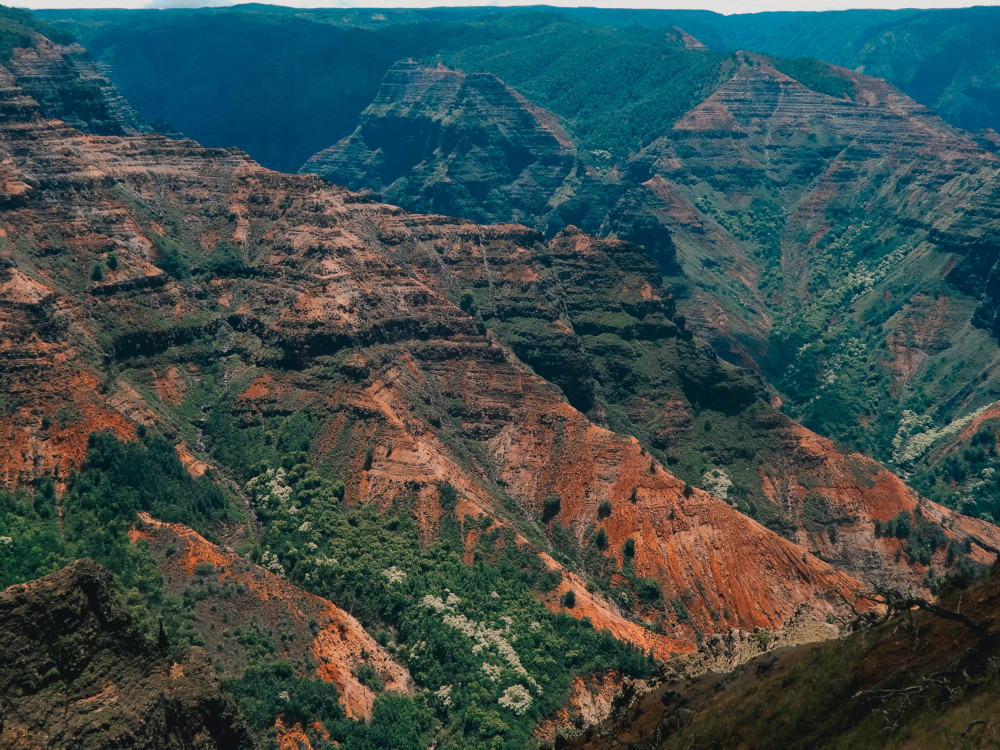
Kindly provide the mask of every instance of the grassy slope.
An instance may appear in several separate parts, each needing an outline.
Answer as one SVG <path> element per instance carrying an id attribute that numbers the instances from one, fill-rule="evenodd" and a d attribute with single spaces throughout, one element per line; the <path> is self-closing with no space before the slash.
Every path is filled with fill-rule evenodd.
<path id="1" fill-rule="evenodd" d="M 996 627 L 1000 614 L 1000 575 L 995 571 L 966 589 L 955 585 L 939 602 L 947 609 L 964 613 L 988 632 L 976 635 L 965 624 L 920 611 L 907 612 L 874 629 L 861 631 L 841 640 L 779 651 L 760 657 L 727 676 L 709 674 L 691 681 L 666 682 L 644 697 L 612 725 L 578 738 L 575 747 L 582 748 L 647 748 L 775 747 L 790 748 L 880 748 L 995 747 L 999 732 L 993 721 L 997 711 L 1000 681 L 996 658 L 1000 648 Z"/>

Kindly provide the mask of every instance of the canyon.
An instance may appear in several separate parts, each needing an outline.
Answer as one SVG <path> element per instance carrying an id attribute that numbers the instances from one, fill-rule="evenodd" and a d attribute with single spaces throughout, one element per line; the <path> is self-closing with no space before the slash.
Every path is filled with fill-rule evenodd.
<path id="1" fill-rule="evenodd" d="M 886 83 L 816 62 L 811 87 L 790 76 L 790 63 L 749 53 L 719 56 L 713 90 L 629 159 L 609 166 L 572 136 L 573 127 L 494 75 L 408 61 L 392 66 L 355 130 L 307 162 L 304 175 L 271 172 L 238 148 L 214 148 L 153 132 L 77 45 L 52 41 L 27 25 L 0 74 L 0 383 L 1 561 L 36 568 L 1 594 L 11 608 L 52 609 L 51 597 L 67 599 L 95 638 L 78 646 L 107 672 L 106 684 L 79 687 L 76 735 L 107 730 L 101 710 L 137 674 L 152 675 L 184 717 L 177 730 L 226 747 L 269 731 L 280 744 L 405 747 L 437 737 L 445 746 L 486 747 L 491 737 L 550 742 L 577 720 L 594 725 L 615 711 L 614 692 L 647 686 L 655 663 L 679 664 L 710 640 L 729 668 L 758 651 L 738 645 L 771 637 L 787 647 L 830 631 L 872 606 L 865 593 L 886 586 L 929 597 L 954 576 L 984 571 L 1000 551 L 1000 528 L 928 499 L 875 459 L 892 447 L 910 470 L 976 443 L 993 422 L 996 309 L 992 296 L 995 156 Z M 859 362 L 892 352 L 891 368 L 870 368 L 872 390 L 896 381 L 898 410 L 916 403 L 906 384 L 951 349 L 979 351 L 939 389 L 962 386 L 950 407 L 897 440 L 835 443 L 782 412 L 779 396 L 808 394 L 802 414 L 840 439 L 852 434 L 815 418 L 823 397 L 848 390 L 816 365 L 817 393 L 787 385 L 807 357 L 832 360 L 845 339 L 823 338 L 833 320 L 871 326 Z M 55 732 L 55 689 L 43 680 L 12 702 L 3 691 L 3 744 L 43 743 L 30 716 Z M 75 626 L 30 638 L 26 660 L 83 631 Z M 847 415 L 889 436 L 892 410 Z M 879 224 L 855 228 L 842 214 L 862 200 Z M 676 31 L 666 42 L 680 55 L 706 52 Z M 924 433 L 976 409 L 974 417 L 932 439 Z M 132 643 L 118 666 L 107 666 L 118 642 Z M 12 681 L 41 668 L 26 663 L 9 669 Z M 71 558 L 85 550 L 113 572 Z M 574 226 L 566 205 L 591 207 Z M 91 589 L 100 592 L 91 612 L 78 599 Z M 129 720 L 129 742 L 146 742 Z"/>

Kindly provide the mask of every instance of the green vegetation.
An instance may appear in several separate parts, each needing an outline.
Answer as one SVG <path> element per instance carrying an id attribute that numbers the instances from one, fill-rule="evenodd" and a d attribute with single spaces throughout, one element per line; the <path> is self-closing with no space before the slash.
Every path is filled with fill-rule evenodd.
<path id="1" fill-rule="evenodd" d="M 158 436 L 148 435 L 143 441 L 124 443 L 108 433 L 95 433 L 90 436 L 88 457 L 81 471 L 70 478 L 67 491 L 57 500 L 54 479 L 43 476 L 32 493 L 0 491 L 0 588 L 48 574 L 83 556 L 92 559 L 110 569 L 122 594 L 126 608 L 151 637 L 157 637 L 159 620 L 164 622 L 170 644 L 177 647 L 199 641 L 179 601 L 164 593 L 162 579 L 143 543 L 131 544 L 127 532 L 140 510 L 150 512 L 154 517 L 186 524 L 209 535 L 220 523 L 240 518 L 219 487 L 208 478 L 193 480 L 177 457 L 173 446 Z"/>
<path id="2" fill-rule="evenodd" d="M 443 532 L 440 540 L 424 545 L 411 511 L 402 506 L 398 515 L 382 516 L 371 506 L 342 507 L 343 485 L 320 476 L 293 454 L 277 465 L 263 464 L 257 477 L 248 484 L 263 528 L 253 558 L 306 589 L 335 602 L 355 616 L 406 664 L 425 695 L 407 715 L 421 727 L 433 726 L 441 748 L 525 747 L 534 722 L 559 707 L 573 674 L 611 666 L 633 674 L 645 674 L 651 665 L 647 656 L 571 617 L 553 614 L 537 601 L 534 591 L 547 589 L 549 575 L 535 554 L 519 550 L 507 531 L 484 532 L 472 566 L 462 563 L 460 536 Z M 517 684 L 530 694 L 526 707 L 503 698 Z M 449 497 L 454 488 L 442 485 L 442 496 Z M 450 513 L 442 525 L 459 523 Z M 425 729 L 415 730 L 414 736 L 424 736 Z M 479 520 L 466 518 L 466 526 Z"/>
<path id="3" fill-rule="evenodd" d="M 608 539 L 606 531 L 603 527 L 599 527 L 595 533 L 593 539 L 593 543 L 600 551 L 606 549 L 608 544 Z"/>
<path id="4" fill-rule="evenodd" d="M 634 557 L 635 551 L 635 543 L 634 538 L 630 537 L 625 540 L 623 544 L 622 554 L 626 558 L 630 558 Z"/>
<path id="5" fill-rule="evenodd" d="M 685 687 L 662 694 L 666 713 L 683 706 L 692 718 L 657 745 L 664 749 L 700 747 L 864 748 L 874 750 L 887 747 L 933 748 L 960 745 L 988 748 L 992 744 L 985 718 L 996 713 L 1000 684 L 995 635 L 976 635 L 964 623 L 909 608 L 888 622 L 841 639 L 785 654 L 761 657 L 747 667 L 755 677 L 718 697 L 712 687 L 718 676 L 696 680 L 689 693 Z M 996 575 L 981 581 L 950 581 L 939 603 L 947 614 L 967 613 L 973 623 L 989 622 L 995 614 Z M 968 606 L 970 601 L 991 602 L 988 608 Z M 618 726 L 623 739 L 631 739 L 628 727 Z M 765 640 L 769 635 L 759 632 L 754 639 Z M 656 717 L 646 717 L 647 726 Z"/>
<path id="6" fill-rule="evenodd" d="M 584 150 L 603 150 L 615 157 L 627 156 L 659 137 L 677 119 L 706 97 L 717 83 L 723 55 L 685 50 L 656 30 L 633 27 L 610 29 L 556 15 L 538 16 L 538 28 L 529 33 L 443 54 L 445 64 L 468 72 L 484 70 L 494 74 L 534 102 L 562 117 Z M 500 16 L 483 20 L 501 27 L 516 22 Z"/>
<path id="7" fill-rule="evenodd" d="M 544 498 L 543 503 L 542 522 L 546 524 L 559 514 L 561 507 L 561 498 L 558 493 L 554 493 Z"/>
<path id="8" fill-rule="evenodd" d="M 318 721 L 329 727 L 335 726 L 343 716 L 336 687 L 329 683 L 299 676 L 291 663 L 274 660 L 260 666 L 249 666 L 240 678 L 228 681 L 229 686 L 251 728 L 263 736 L 274 725 L 275 717 L 280 714 L 289 725 L 300 722 L 306 727 L 310 721 Z"/>
<path id="9" fill-rule="evenodd" d="M 1000 456 L 997 449 L 997 420 L 986 420 L 962 448 L 948 450 L 948 440 L 934 452 L 945 451 L 943 456 L 931 454 L 911 480 L 914 487 L 929 498 L 955 507 L 963 513 L 995 523 L 1000 522 Z"/>
<path id="10" fill-rule="evenodd" d="M 288 723 L 304 718 L 317 719 L 344 748 L 411 748 L 435 740 L 441 748 L 524 747 L 534 723 L 560 706 L 573 675 L 595 669 L 616 668 L 634 675 L 649 674 L 650 658 L 581 621 L 549 612 L 534 595 L 554 585 L 538 557 L 495 533 L 486 533 L 472 566 L 462 563 L 460 534 L 425 546 L 410 511 L 403 505 L 398 515 L 380 516 L 372 506 L 342 508 L 343 483 L 323 478 L 293 451 L 276 465 L 263 464 L 249 485 L 263 529 L 250 554 L 257 562 L 353 613 L 409 668 L 421 691 L 414 699 L 383 693 L 381 678 L 369 666 L 358 669 L 357 678 L 379 693 L 373 720 L 367 725 L 344 719 L 334 688 L 280 659 L 272 642 L 255 631 L 237 633 L 251 663 L 242 675 L 226 680 L 253 728 L 264 737 L 280 713 Z M 160 519 L 186 524 L 210 536 L 224 523 L 239 520 L 234 505 L 210 478 L 192 479 L 167 440 L 149 433 L 139 442 L 123 442 L 106 432 L 91 435 L 87 462 L 58 500 L 52 478 L 41 479 L 33 493 L 0 493 L 0 586 L 37 578 L 78 557 L 90 557 L 111 569 L 128 609 L 150 635 L 175 648 L 202 641 L 191 625 L 197 596 L 181 602 L 164 593 L 162 580 L 143 542 L 132 544 L 126 532 L 143 510 Z M 205 561 L 194 570 L 195 576 L 210 577 L 217 571 Z M 444 503 L 454 508 L 454 488 L 442 485 Z M 574 605 L 571 591 L 563 599 L 568 608 Z"/>
<path id="11" fill-rule="evenodd" d="M 219 241 L 215 246 L 212 252 L 205 260 L 205 268 L 213 277 L 224 277 L 239 276 L 247 270 L 243 257 L 237 248 L 227 241 Z"/>
<path id="12" fill-rule="evenodd" d="M 184 257 L 182 248 L 171 238 L 158 235 L 154 233 L 153 239 L 158 255 L 156 262 L 159 267 L 175 279 L 182 280 L 188 278 L 191 274 L 191 269 Z"/>
<path id="13" fill-rule="evenodd" d="M 771 63 L 781 72 L 796 80 L 809 88 L 832 97 L 854 99 L 856 95 L 855 86 L 852 80 L 845 77 L 827 63 L 811 58 L 800 57 L 791 59 L 771 58 Z"/>

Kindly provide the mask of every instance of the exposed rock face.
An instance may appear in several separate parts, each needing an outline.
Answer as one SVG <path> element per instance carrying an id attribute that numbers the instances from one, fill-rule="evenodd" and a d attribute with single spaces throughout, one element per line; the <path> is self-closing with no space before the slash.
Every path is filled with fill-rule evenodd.
<path id="1" fill-rule="evenodd" d="M 419 211 L 462 216 L 482 222 L 511 221 L 542 227 L 562 185 L 575 176 L 578 168 L 574 146 L 553 115 L 537 107 L 489 73 L 466 74 L 442 67 L 426 67 L 413 62 L 400 62 L 387 72 L 376 98 L 360 116 L 358 128 L 347 138 L 310 158 L 301 169 L 355 189 L 373 189 L 380 199 Z"/>
<path id="2" fill-rule="evenodd" d="M 791 412 L 830 436 L 886 461 L 896 461 L 892 444 L 903 408 L 925 416 L 940 427 L 1000 397 L 1000 349 L 996 347 L 998 253 L 989 228 L 998 226 L 997 157 L 885 82 L 820 63 L 801 64 L 737 52 L 723 66 L 719 85 L 709 97 L 628 162 L 605 172 L 578 169 L 567 181 L 532 183 L 535 204 L 547 206 L 549 213 L 524 219 L 550 234 L 571 221 L 587 230 L 643 244 L 680 293 L 678 304 L 692 330 L 710 340 L 721 356 L 762 372 L 783 394 Z M 370 156 L 409 136 L 386 138 L 380 120 L 424 143 L 423 117 L 454 128 L 476 122 L 454 97 L 433 96 L 438 79 L 461 80 L 461 74 L 410 65 L 405 76 L 390 78 L 356 134 L 325 154 L 344 156 L 363 141 Z M 459 199 L 448 204 L 448 211 L 493 220 L 510 218 L 510 206 Z M 453 164 L 450 152 L 426 147 L 413 174 L 441 176 Z M 333 174 L 354 186 L 383 191 L 386 183 L 371 171 Z M 576 369 L 535 360 L 541 374 L 560 372 L 564 390 L 575 405 L 584 404 L 565 383 Z M 435 186 L 453 197 L 462 193 L 458 171 Z M 946 384 L 936 372 L 958 356 L 963 363 Z M 423 207 L 406 194 L 413 184 L 391 196 L 406 207 Z M 511 131 L 495 137 L 502 144 L 514 134 L 527 141 L 529 131 Z M 929 388 L 936 394 L 931 407 L 922 395 Z M 982 342 L 984 329 L 995 341 Z"/>
<path id="3" fill-rule="evenodd" d="M 886 576 L 905 587 L 926 573 L 924 566 L 912 566 L 901 553 L 904 543 L 894 538 L 875 538 L 875 521 L 887 522 L 901 513 L 920 513 L 952 530 L 934 554 L 934 565 L 946 565 L 948 544 L 971 544 L 972 556 L 981 562 L 991 561 L 997 540 L 992 526 L 926 502 L 882 466 L 858 454 L 847 454 L 764 403 L 758 383 L 708 353 L 677 325 L 674 306 L 660 284 L 654 263 L 636 246 L 613 240 L 599 240 L 569 229 L 546 244 L 495 245 L 397 244 L 397 255 L 422 278 L 456 300 L 473 289 L 471 306 L 495 334 L 536 371 L 559 385 L 571 403 L 622 432 L 635 435 L 665 458 L 668 466 L 680 464 L 691 449 L 715 456 L 729 481 L 734 480 L 761 498 L 754 515 L 820 558 L 862 580 L 874 582 Z M 606 498 L 613 508 L 604 524 L 614 549 L 635 531 L 629 509 L 642 499 L 584 484 L 594 501 L 581 515 L 564 501 L 573 494 L 562 477 L 565 467 L 550 461 L 530 477 L 551 477 L 551 491 L 561 492 L 564 502 L 560 517 L 584 524 L 600 520 L 593 505 Z M 670 541 L 636 545 L 638 568 L 648 552 L 674 543 Z M 705 432 L 704 421 L 696 428 L 692 415 L 710 411 L 717 431 Z M 656 459 L 639 454 L 649 473 Z M 636 470 L 636 484 L 643 486 L 642 465 Z M 718 610 L 717 603 L 707 603 L 705 615 Z M 733 488 L 729 503 L 738 504 L 738 490 Z M 728 443 L 728 431 L 736 432 L 740 438 Z M 691 584 L 694 580 L 677 587 L 678 596 Z"/>
<path id="4" fill-rule="evenodd" d="M 570 696 L 565 706 L 558 711 L 556 715 L 544 721 L 536 728 L 534 735 L 542 741 L 554 744 L 557 738 L 566 733 L 573 734 L 579 727 L 590 727 L 605 721 L 611 714 L 617 700 L 621 700 L 624 691 L 635 692 L 642 692 L 645 687 L 645 680 L 630 680 L 619 672 L 611 671 L 593 673 L 574 678 L 570 688 Z"/>
<path id="5" fill-rule="evenodd" d="M 162 523 L 143 513 L 140 522 L 130 533 L 132 540 L 146 540 L 163 574 L 167 590 L 180 595 L 190 586 L 209 594 L 200 596 L 195 608 L 198 628 L 210 652 L 217 653 L 219 643 L 225 647 L 225 658 L 217 657 L 217 663 L 226 663 L 226 672 L 239 673 L 246 662 L 246 655 L 241 645 L 223 637 L 223 630 L 260 628 L 293 636 L 281 641 L 282 657 L 296 663 L 314 663 L 317 676 L 336 685 L 347 716 L 357 719 L 370 718 L 375 696 L 374 692 L 358 680 L 354 673 L 361 664 L 370 664 L 390 691 L 408 693 L 412 688 L 412 681 L 406 669 L 395 662 L 364 630 L 357 620 L 320 597 L 307 593 L 277 575 L 209 542 L 183 525 Z M 202 573 L 206 565 L 212 566 L 211 571 Z M 218 596 L 211 593 L 213 587 L 219 591 Z"/>
<path id="6" fill-rule="evenodd" d="M 225 694 L 205 653 L 192 647 L 180 661 L 173 661 L 136 629 L 119 603 L 110 575 L 100 566 L 83 559 L 62 570 L 31 583 L 13 586 L 0 593 L 0 630 L 4 645 L 4 657 L 0 664 L 0 748 L 160 748 L 170 746 L 217 748 L 253 748 L 253 743 L 233 701 Z"/>
<path id="7" fill-rule="evenodd" d="M 129 373 L 182 371 L 224 356 L 225 369 L 202 410 L 239 433 L 261 418 L 307 410 L 319 421 L 308 455 L 312 464 L 349 479 L 345 500 L 388 507 L 407 497 L 428 541 L 435 537 L 440 519 L 439 485 L 448 481 L 458 493 L 457 517 L 477 520 L 464 529 L 470 553 L 482 515 L 511 530 L 514 543 L 532 548 L 522 530 L 536 529 L 546 495 L 560 493 L 562 520 L 581 544 L 588 527 L 603 526 L 607 544 L 602 556 L 618 567 L 630 538 L 636 574 L 657 579 L 662 597 L 684 604 L 652 613 L 633 601 L 611 602 L 550 557 L 542 559 L 562 577 L 547 604 L 560 610 L 562 594 L 573 588 L 579 604 L 568 612 L 660 656 L 692 650 L 695 633 L 779 626 L 805 601 L 827 614 L 860 585 L 853 566 L 841 571 L 703 490 L 689 489 L 636 441 L 596 424 L 515 356 L 544 364 L 464 310 L 449 299 L 470 283 L 492 296 L 491 315 L 511 299 L 523 317 L 533 296 L 543 309 L 566 288 L 573 290 L 544 324 L 560 337 L 573 325 L 566 352 L 633 344 L 648 335 L 651 357 L 663 357 L 663 380 L 651 394 L 652 409 L 681 413 L 667 424 L 683 426 L 693 399 L 731 414 L 761 407 L 754 384 L 688 340 L 638 247 L 568 232 L 547 244 L 539 233 L 514 225 L 484 227 L 467 221 L 415 215 L 370 201 L 311 176 L 282 175 L 264 170 L 238 151 L 213 150 L 157 136 L 92 136 L 40 116 L 34 102 L 7 77 L 0 102 L 9 115 L 0 124 L 1 179 L 19 190 L 0 218 L 5 279 L 29 305 L 8 307 L 0 345 L 19 354 L 4 371 L 6 390 L 19 398 L 4 424 L 12 438 L 0 460 L 12 482 L 32 478 L 47 465 L 76 465 L 94 421 L 63 420 L 53 406 L 65 402 L 93 405 L 89 413 L 127 435 L 136 423 L 179 432 L 188 419 L 139 383 Z M 918 585 L 924 570 L 894 561 L 887 569 Z M 1000 548 L 1000 532 L 984 524 L 977 533 L 989 547 Z M 628 617 L 644 613 L 661 619 L 659 633 Z M 602 303 L 622 294 L 611 320 L 597 315 Z M 60 424 L 59 444 L 47 439 L 46 414 Z M 579 290 L 607 272 L 594 301 Z M 214 268 L 213 274 L 188 275 L 190 268 Z M 769 411 L 777 425 L 792 429 L 788 420 Z M 610 501 L 612 512 L 602 517 L 601 500 Z M 847 459 L 832 451 L 832 465 Z"/>

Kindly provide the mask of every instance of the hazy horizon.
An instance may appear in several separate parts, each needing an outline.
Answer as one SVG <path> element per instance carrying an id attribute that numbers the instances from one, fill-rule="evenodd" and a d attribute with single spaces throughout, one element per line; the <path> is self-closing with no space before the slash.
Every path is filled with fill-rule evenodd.
<path id="1" fill-rule="evenodd" d="M 454 0 L 450 2 L 411 0 L 342 0 L 331 2 L 327 0 L 276 0 L 265 4 L 302 8 L 408 8 L 490 6 L 504 7 L 534 5 L 545 5 L 565 7 L 593 7 L 627 9 L 668 10 L 707 10 L 729 15 L 733 14 L 780 11 L 820 11 L 862 9 L 947 9 L 1000 5 L 1000 0 L 972 3 L 959 0 L 924 2 L 873 0 L 847 0 L 843 2 L 798 2 L 794 0 L 710 0 L 704 3 L 682 2 L 664 2 L 660 0 L 635 0 L 626 4 L 607 0 L 593 0 L 586 2 L 571 0 L 557 0 L 541 3 L 530 0 L 504 0 L 500 2 L 484 2 L 480 0 Z M 10 4 L 34 10 L 110 8 L 131 9 L 226 7 L 248 3 L 232 0 L 98 0 L 79 2 L 67 0 L 24 0 Z"/>

